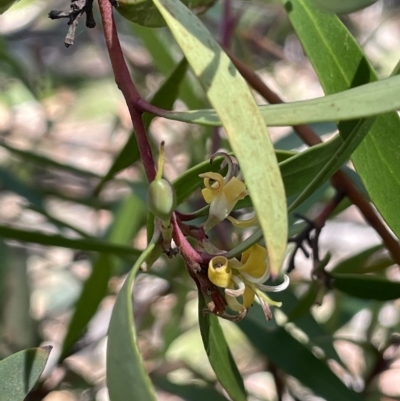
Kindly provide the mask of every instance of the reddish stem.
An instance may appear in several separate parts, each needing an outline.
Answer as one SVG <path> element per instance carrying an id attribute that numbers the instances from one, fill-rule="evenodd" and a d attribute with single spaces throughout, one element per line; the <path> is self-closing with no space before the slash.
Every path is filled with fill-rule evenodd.
<path id="1" fill-rule="evenodd" d="M 124 97 L 129 110 L 139 149 L 147 178 L 149 182 L 153 181 L 156 175 L 156 169 L 150 146 L 142 120 L 143 106 L 143 100 L 137 90 L 132 80 L 127 66 L 125 62 L 118 36 L 113 15 L 112 7 L 109 0 L 99 0 L 100 11 L 102 20 L 105 39 L 115 78 L 116 84 L 121 91 Z"/>

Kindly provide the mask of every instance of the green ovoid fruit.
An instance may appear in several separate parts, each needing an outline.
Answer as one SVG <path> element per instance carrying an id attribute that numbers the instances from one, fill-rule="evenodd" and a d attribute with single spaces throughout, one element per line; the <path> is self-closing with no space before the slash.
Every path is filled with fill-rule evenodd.
<path id="1" fill-rule="evenodd" d="M 158 218 L 162 221 L 164 226 L 169 226 L 171 216 L 176 206 L 176 197 L 174 189 L 170 183 L 166 179 L 160 178 L 162 179 L 156 179 L 150 183 L 147 196 L 147 203 L 150 211 Z"/>
<path id="2" fill-rule="evenodd" d="M 155 28 L 156 27 L 162 27 L 166 25 L 161 15 L 151 0 L 119 0 L 117 10 L 123 17 L 133 22 L 143 26 Z M 196 14 L 201 14 L 205 12 L 214 4 L 216 0 L 180 0 Z"/>

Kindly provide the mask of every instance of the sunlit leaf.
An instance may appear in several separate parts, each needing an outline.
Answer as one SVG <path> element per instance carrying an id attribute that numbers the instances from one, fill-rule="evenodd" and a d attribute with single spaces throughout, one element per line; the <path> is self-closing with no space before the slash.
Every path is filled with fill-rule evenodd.
<path id="1" fill-rule="evenodd" d="M 165 20 L 176 40 L 186 57 L 194 73 L 199 80 L 210 102 L 215 109 L 225 129 L 231 146 L 243 172 L 268 248 L 271 272 L 276 275 L 281 265 L 286 247 L 287 231 L 287 220 L 284 189 L 277 162 L 271 142 L 263 120 L 253 97 L 246 83 L 227 56 L 195 15 L 178 0 L 153 0 Z M 256 159 L 263 162 L 255 163 Z"/>
<path id="2" fill-rule="evenodd" d="M 259 106 L 260 112 L 265 122 L 269 126 L 285 126 L 309 123 L 350 120 L 357 118 L 373 116 L 387 112 L 400 109 L 400 101 L 397 95 L 400 88 L 400 77 L 393 77 L 367 84 L 335 94 L 323 97 L 314 99 L 282 104 Z M 181 112 L 166 112 L 161 115 L 165 117 L 180 121 L 206 125 L 212 125 L 217 126 L 222 124 L 218 114 L 213 110 L 192 110 Z"/>
<path id="3" fill-rule="evenodd" d="M 334 93 L 339 92 L 377 80 L 377 76 L 356 41 L 336 15 L 320 11 L 312 2 L 304 0 L 282 0 L 298 36 L 318 76 L 325 93 L 329 95 Z M 398 171 L 400 171 L 400 142 L 396 133 L 400 131 L 400 121 L 396 112 L 377 117 L 367 136 L 361 143 L 352 156 L 352 161 L 376 207 L 396 235 L 400 237 L 400 216 L 397 205 L 392 199 L 400 199 L 400 183 Z M 340 132 L 344 139 L 348 137 L 358 121 L 350 121 L 339 125 Z"/>

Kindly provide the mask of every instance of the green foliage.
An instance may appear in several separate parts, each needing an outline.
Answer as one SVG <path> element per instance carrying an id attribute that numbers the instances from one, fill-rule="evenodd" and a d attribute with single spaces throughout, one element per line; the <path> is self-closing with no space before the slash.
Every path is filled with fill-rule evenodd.
<path id="1" fill-rule="evenodd" d="M 400 325 L 398 265 L 400 261 L 399 173 L 399 64 L 393 70 L 395 50 L 377 34 L 392 12 L 386 6 L 371 8 L 376 26 L 362 19 L 369 13 L 340 16 L 366 7 L 375 1 L 284 0 L 277 2 L 236 1 L 120 0 L 118 8 L 111 8 L 109 0 L 100 0 L 100 13 L 93 12 L 99 29 L 91 36 L 69 6 L 81 7 L 83 2 L 25 0 L 8 10 L 13 1 L 0 2 L 3 39 L 0 44 L 0 206 L 0 401 L 34 401 L 65 392 L 70 399 L 103 399 L 106 387 L 111 401 L 161 399 L 164 392 L 189 400 L 307 399 L 315 395 L 327 400 L 372 401 L 391 396 L 379 376 L 390 373 L 396 361 Z M 41 378 L 51 347 L 33 348 L 42 344 L 57 343 L 59 352 Z M 76 34 L 74 47 L 65 50 L 61 40 L 67 28 L 69 41 Z M 108 51 L 98 40 L 101 13 Z M 356 207 L 371 227 L 357 223 Z M 46 19 L 52 7 L 63 7 L 62 13 L 52 11 L 53 21 Z M 58 16 L 71 18 L 69 27 L 57 20 Z M 22 23 L 15 16 L 19 9 L 25 12 Z M 118 36 L 109 36 L 113 28 L 112 11 Z M 150 183 L 158 170 L 166 175 Z M 258 260 L 255 249 L 269 254 Z M 270 86 L 286 100 L 282 105 Z M 90 26 L 90 0 L 85 10 Z M 165 142 L 165 160 L 158 150 Z M 294 129 L 286 135 L 281 127 L 289 127 Z M 209 271 L 220 275 L 218 283 Z"/>
<path id="2" fill-rule="evenodd" d="M 23 401 L 26 396 L 35 385 L 44 369 L 52 347 L 47 346 L 47 347 L 27 349 L 16 353 L 0 361 L 0 383 L 1 401 Z"/>

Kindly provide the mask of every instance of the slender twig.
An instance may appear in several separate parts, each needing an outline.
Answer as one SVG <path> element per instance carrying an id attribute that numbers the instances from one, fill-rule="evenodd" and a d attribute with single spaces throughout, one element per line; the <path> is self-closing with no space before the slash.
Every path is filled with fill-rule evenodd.
<path id="1" fill-rule="evenodd" d="M 116 28 L 111 5 L 109 0 L 99 0 L 100 11 L 103 24 L 104 35 L 116 82 L 124 97 L 129 110 L 137 141 L 141 157 L 143 163 L 147 178 L 149 182 L 153 181 L 156 175 L 156 169 L 150 146 L 142 119 L 142 110 L 140 106 L 142 99 L 132 81 L 128 68 L 124 59 Z"/>
<path id="2" fill-rule="evenodd" d="M 400 265 L 400 244 L 391 234 L 376 212 L 371 204 L 367 201 L 359 190 L 355 186 L 349 177 L 342 170 L 338 170 L 331 178 L 331 183 L 336 189 L 344 191 L 352 203 L 356 205 L 365 218 L 381 237 L 396 263 Z M 255 72 L 250 69 L 233 55 L 230 51 L 225 49 L 226 52 L 233 63 L 247 82 L 261 95 L 271 104 L 283 103 L 282 99 L 265 84 L 258 76 Z M 298 135 L 308 146 L 313 146 L 323 142 L 310 126 L 304 125 L 292 126 Z"/>

